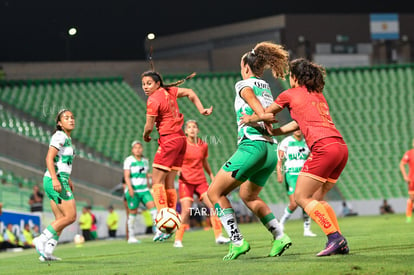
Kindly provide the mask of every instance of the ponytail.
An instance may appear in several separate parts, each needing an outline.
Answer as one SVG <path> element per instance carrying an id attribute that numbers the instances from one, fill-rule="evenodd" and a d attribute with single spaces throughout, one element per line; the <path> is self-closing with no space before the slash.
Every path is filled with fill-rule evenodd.
<path id="1" fill-rule="evenodd" d="M 259 77 L 262 77 L 265 69 L 272 69 L 272 75 L 276 78 L 280 78 L 284 79 L 288 68 L 288 63 L 289 53 L 280 45 L 270 42 L 261 42 L 256 45 L 253 49 L 245 54 L 242 59 L 244 64 L 248 64 L 254 74 Z"/>

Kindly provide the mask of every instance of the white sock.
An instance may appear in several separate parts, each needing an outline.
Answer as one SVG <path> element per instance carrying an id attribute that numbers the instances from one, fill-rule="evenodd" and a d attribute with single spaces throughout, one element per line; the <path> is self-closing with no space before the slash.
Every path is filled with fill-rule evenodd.
<path id="1" fill-rule="evenodd" d="M 282 228 L 276 218 L 273 219 L 269 221 L 269 222 L 265 224 L 265 227 L 271 232 L 274 237 L 274 239 L 277 239 L 283 236 L 284 234 Z"/>
<path id="2" fill-rule="evenodd" d="M 51 233 L 47 228 L 42 231 L 42 233 L 38 236 L 40 237 L 38 237 L 41 242 L 45 243 L 49 240 L 53 238 L 53 233 Z"/>
<path id="3" fill-rule="evenodd" d="M 129 238 L 134 238 L 135 236 L 134 231 L 136 215 L 134 214 L 129 214 L 128 219 L 128 230 Z"/>
<path id="4" fill-rule="evenodd" d="M 48 256 L 53 255 L 53 253 L 57 245 L 58 241 L 52 238 L 53 239 L 48 240 L 45 246 L 45 254 Z"/>
<path id="5" fill-rule="evenodd" d="M 225 230 L 233 243 L 237 245 L 241 245 L 243 242 L 243 237 L 239 229 L 234 211 L 231 207 L 227 209 L 223 209 L 223 214 L 220 218 L 220 220 Z"/>
<path id="6" fill-rule="evenodd" d="M 310 216 L 306 214 L 306 213 L 305 211 L 303 215 L 304 223 L 304 231 L 310 231 L 311 224 L 311 220 Z"/>
<path id="7" fill-rule="evenodd" d="M 290 211 L 290 210 L 287 206 L 284 211 L 284 213 L 280 220 L 280 223 L 285 224 L 287 220 L 292 216 L 290 215 L 294 212 Z"/>
<path id="8" fill-rule="evenodd" d="M 154 226 L 155 225 L 155 221 L 157 214 L 158 213 L 156 208 L 151 208 L 153 209 L 149 209 L 153 222 Z"/>

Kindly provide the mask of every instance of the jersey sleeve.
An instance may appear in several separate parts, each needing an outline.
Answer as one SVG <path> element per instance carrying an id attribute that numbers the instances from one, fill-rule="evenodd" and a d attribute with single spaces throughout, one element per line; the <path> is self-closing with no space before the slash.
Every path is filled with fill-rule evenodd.
<path id="1" fill-rule="evenodd" d="M 147 115 L 152 116 L 158 116 L 159 111 L 160 103 L 154 98 L 149 97 L 147 101 Z"/>
<path id="2" fill-rule="evenodd" d="M 290 99 L 290 95 L 289 90 L 286 90 L 279 95 L 274 102 L 278 105 L 283 108 L 287 106 L 289 106 Z"/>
<path id="3" fill-rule="evenodd" d="M 240 95 L 240 92 L 243 88 L 248 87 L 252 88 L 253 87 L 251 83 L 250 83 L 247 78 L 247 80 L 243 80 L 239 81 L 235 84 L 235 89 L 236 93 Z"/>
<path id="4" fill-rule="evenodd" d="M 54 147 L 59 150 L 60 150 L 61 146 L 62 148 L 65 142 L 65 138 L 66 139 L 64 135 L 63 135 L 58 132 L 56 132 L 52 137 L 49 145 Z"/>
<path id="5" fill-rule="evenodd" d="M 407 151 L 403 156 L 401 160 L 402 162 L 406 164 L 407 163 L 410 161 L 409 153 Z"/>
<path id="6" fill-rule="evenodd" d="M 129 157 L 124 160 L 123 169 L 126 170 L 130 170 L 130 166 L 131 162 Z"/>
<path id="7" fill-rule="evenodd" d="M 288 145 L 288 139 L 286 138 L 282 140 L 278 147 L 279 152 L 280 151 L 284 151 L 282 152 L 286 153 Z"/>

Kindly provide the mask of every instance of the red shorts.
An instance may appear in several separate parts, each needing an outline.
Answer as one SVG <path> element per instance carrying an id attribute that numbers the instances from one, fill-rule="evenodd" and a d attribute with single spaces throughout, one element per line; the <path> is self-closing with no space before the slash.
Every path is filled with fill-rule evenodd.
<path id="1" fill-rule="evenodd" d="M 408 185 L 408 194 L 410 195 L 414 195 L 414 180 L 412 179 L 411 179 Z"/>
<path id="2" fill-rule="evenodd" d="M 193 195 L 195 194 L 202 200 L 204 195 L 205 195 L 209 187 L 208 183 L 206 182 L 199 184 L 187 184 L 180 180 L 179 181 L 179 194 L 180 200 L 185 199 L 189 199 L 193 200 Z"/>
<path id="3" fill-rule="evenodd" d="M 186 149 L 187 144 L 186 137 L 182 130 L 177 133 L 160 136 L 159 141 L 158 139 L 159 146 L 155 155 L 153 163 L 153 167 L 168 171 L 175 170 L 180 170 L 182 165 Z"/>
<path id="4" fill-rule="evenodd" d="M 348 149 L 346 144 L 342 138 L 338 137 L 327 137 L 329 138 L 324 138 L 315 142 L 311 149 L 311 153 L 304 165 L 299 175 L 306 175 L 318 180 L 322 182 L 329 182 L 336 183 L 347 162 L 348 158 Z"/>

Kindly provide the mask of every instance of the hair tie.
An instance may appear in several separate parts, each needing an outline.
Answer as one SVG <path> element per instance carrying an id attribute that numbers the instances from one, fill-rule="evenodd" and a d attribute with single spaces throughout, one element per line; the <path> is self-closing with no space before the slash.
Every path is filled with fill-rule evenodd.
<path id="1" fill-rule="evenodd" d="M 252 48 L 251 53 L 252 55 L 256 55 L 254 48 L 253 50 Z"/>

